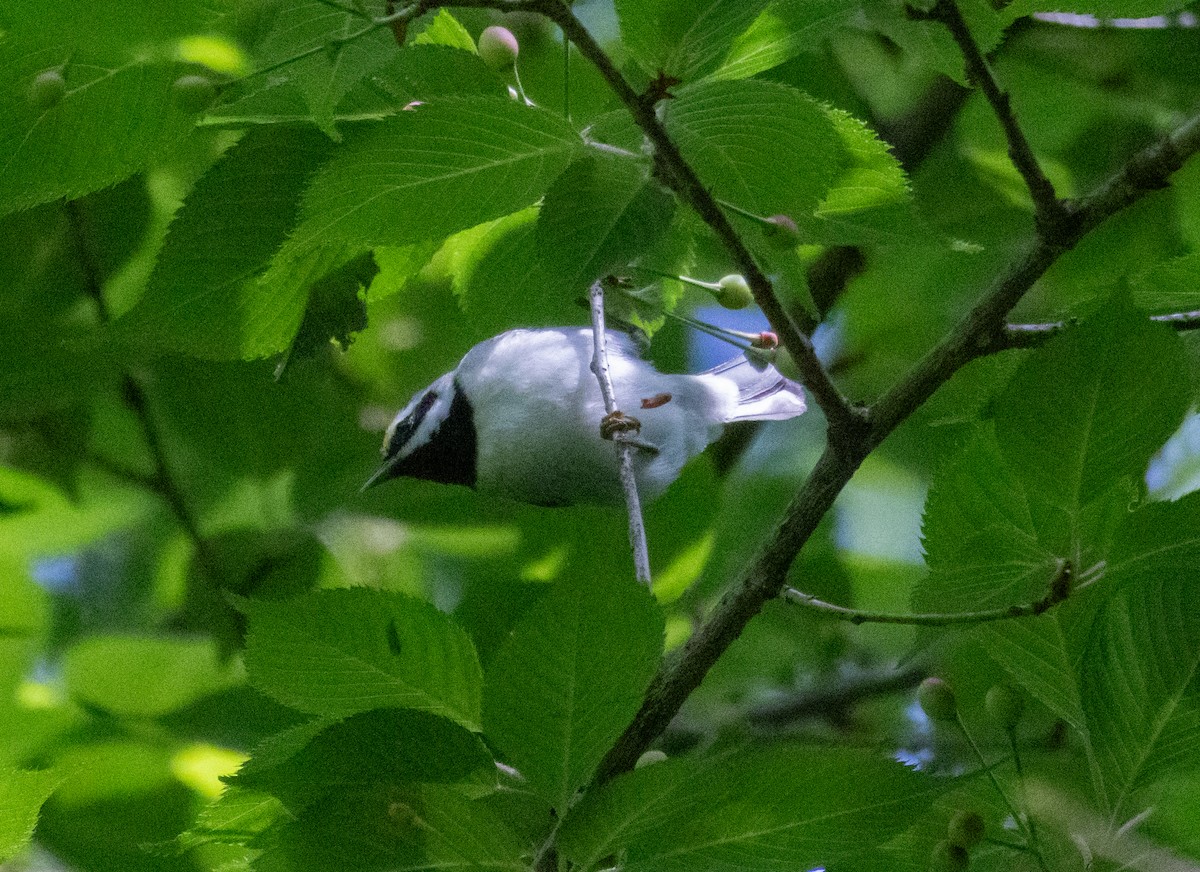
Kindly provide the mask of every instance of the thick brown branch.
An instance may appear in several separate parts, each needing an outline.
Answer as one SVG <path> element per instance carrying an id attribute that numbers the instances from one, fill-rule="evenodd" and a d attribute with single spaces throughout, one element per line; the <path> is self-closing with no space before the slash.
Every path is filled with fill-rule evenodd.
<path id="1" fill-rule="evenodd" d="M 663 730 L 712 666 L 766 602 L 778 596 L 784 585 L 788 567 L 866 455 L 861 450 L 851 453 L 828 448 L 813 469 L 769 544 L 722 599 L 685 644 L 666 660 L 651 684 L 641 709 L 635 719 L 601 763 L 596 779 L 602 781 L 631 768 L 640 755 Z"/>

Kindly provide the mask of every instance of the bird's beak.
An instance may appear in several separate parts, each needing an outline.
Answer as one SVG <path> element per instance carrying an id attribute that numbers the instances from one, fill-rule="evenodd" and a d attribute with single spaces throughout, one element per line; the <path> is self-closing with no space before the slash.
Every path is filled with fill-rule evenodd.
<path id="1" fill-rule="evenodd" d="M 396 455 L 385 460 L 381 465 L 360 488 L 360 493 L 364 492 L 369 489 L 382 482 L 395 477 L 394 469 L 398 465 L 400 458 Z"/>

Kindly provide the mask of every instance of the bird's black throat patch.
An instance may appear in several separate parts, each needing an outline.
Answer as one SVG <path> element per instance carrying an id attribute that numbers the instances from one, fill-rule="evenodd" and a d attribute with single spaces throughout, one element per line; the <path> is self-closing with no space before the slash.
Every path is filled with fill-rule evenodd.
<path id="1" fill-rule="evenodd" d="M 454 395 L 448 415 L 426 443 L 415 450 L 395 467 L 394 474 L 449 484 L 461 484 L 474 488 L 477 478 L 477 439 L 472 407 L 456 381 L 454 388 Z M 413 430 L 428 410 L 420 407 L 415 412 Z"/>

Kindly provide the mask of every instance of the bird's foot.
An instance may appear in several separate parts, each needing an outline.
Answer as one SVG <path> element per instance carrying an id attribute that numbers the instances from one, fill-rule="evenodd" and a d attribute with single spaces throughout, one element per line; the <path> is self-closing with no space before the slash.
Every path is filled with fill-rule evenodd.
<path id="1" fill-rule="evenodd" d="M 613 440 L 618 433 L 625 434 L 640 432 L 641 424 L 639 420 L 620 411 L 616 410 L 601 418 L 600 429 L 602 439 Z"/>

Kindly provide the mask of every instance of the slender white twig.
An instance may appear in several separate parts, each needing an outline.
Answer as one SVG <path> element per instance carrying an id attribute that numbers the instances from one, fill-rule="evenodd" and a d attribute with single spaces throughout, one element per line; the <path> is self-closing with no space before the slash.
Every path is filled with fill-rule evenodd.
<path id="1" fill-rule="evenodd" d="M 649 587 L 651 583 L 648 549 L 640 500 L 633 464 L 633 454 L 636 449 L 636 437 L 629 433 L 619 431 L 612 434 L 620 459 L 620 477 L 625 496 L 629 520 L 629 535 L 637 579 Z M 593 334 L 593 356 L 591 368 L 599 384 L 607 416 L 613 416 L 618 410 L 608 362 L 604 307 L 604 292 L 602 284 L 598 279 L 591 287 L 589 293 Z"/>

